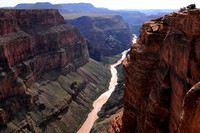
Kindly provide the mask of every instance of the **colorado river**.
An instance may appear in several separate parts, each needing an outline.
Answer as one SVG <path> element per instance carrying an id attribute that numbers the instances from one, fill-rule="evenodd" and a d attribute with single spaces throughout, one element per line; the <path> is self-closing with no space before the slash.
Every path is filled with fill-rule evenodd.
<path id="1" fill-rule="evenodd" d="M 114 90 L 116 85 L 117 85 L 117 81 L 118 79 L 117 75 L 117 71 L 115 67 L 122 63 L 122 62 L 126 56 L 126 55 L 129 50 L 129 49 L 122 52 L 122 56 L 120 60 L 117 61 L 117 63 L 110 65 L 111 77 L 112 75 L 110 82 L 108 91 L 104 92 L 99 98 L 94 101 L 93 106 L 94 107 L 92 111 L 88 114 L 88 118 L 86 120 L 83 124 L 81 128 L 79 129 L 77 133 L 89 133 L 95 121 L 98 117 L 97 113 L 98 113 L 103 105 L 108 99 Z M 137 37 L 135 36 L 137 35 L 132 35 L 134 36 L 133 39 L 134 44 L 135 42 Z"/>

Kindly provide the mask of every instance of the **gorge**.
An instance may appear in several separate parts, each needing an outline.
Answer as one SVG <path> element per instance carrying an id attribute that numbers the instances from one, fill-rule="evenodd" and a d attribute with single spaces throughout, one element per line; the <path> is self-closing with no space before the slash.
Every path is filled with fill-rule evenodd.
<path id="1" fill-rule="evenodd" d="M 60 6 L 56 7 L 54 5 L 48 4 L 52 8 L 58 8 L 61 10 L 51 9 L 0 9 L 0 132 L 5 133 L 32 132 L 37 133 L 46 132 L 50 133 L 61 132 L 72 133 L 77 132 L 86 132 L 84 128 L 93 133 L 100 132 L 123 133 L 197 133 L 200 129 L 199 103 L 200 95 L 200 19 L 200 9 L 187 10 L 171 13 L 162 17 L 156 18 L 144 23 L 140 30 L 140 35 L 136 43 L 130 47 L 129 53 L 123 62 L 124 73 L 123 76 L 117 75 L 116 69 L 120 70 L 121 68 L 116 66 L 121 63 L 122 57 L 117 54 L 129 48 L 131 39 L 131 33 L 129 27 L 120 15 L 106 14 L 95 14 L 68 19 L 65 15 L 60 15 L 59 12 L 63 11 L 73 15 L 74 11 L 67 10 Z M 114 60 L 119 60 L 116 64 L 110 63 Z M 91 124 L 82 124 L 85 120 Z M 123 54 L 123 58 L 125 57 L 127 50 Z M 101 112 L 97 113 L 103 105 Z M 115 85 L 119 88 L 115 91 Z M 116 80 L 119 76 L 121 81 Z M 92 111 L 95 114 L 88 114 Z M 86 120 L 91 118 L 94 120 Z"/>
<path id="2" fill-rule="evenodd" d="M 77 28 L 65 22 L 63 17 L 59 14 L 57 10 L 51 9 L 30 9 L 26 10 L 22 9 L 2 9 L 0 12 L 0 67 L 0 89 L 1 93 L 0 116 L 1 132 L 75 132 L 90 110 L 92 102 L 106 89 L 107 83 L 110 77 L 109 69 L 103 64 L 90 59 L 85 39 L 82 36 Z"/>
<path id="3" fill-rule="evenodd" d="M 69 23 L 77 27 L 86 39 L 90 56 L 92 58 L 98 61 L 100 61 L 102 56 L 112 56 L 117 54 L 127 49 L 131 46 L 132 35 L 128 25 L 121 16 L 117 15 L 105 14 L 76 14 L 72 15 L 70 14 L 66 14 L 68 15 L 64 15 L 64 17 L 68 23 Z"/>
<path id="4" fill-rule="evenodd" d="M 100 110 L 103 105 L 108 99 L 114 90 L 116 85 L 117 85 L 118 78 L 117 73 L 117 69 L 115 67 L 119 65 L 123 61 L 126 56 L 126 55 L 129 50 L 129 49 L 122 52 L 122 56 L 121 59 L 117 61 L 117 63 L 110 65 L 111 77 L 109 85 L 108 90 L 102 94 L 101 95 L 101 96 L 96 99 L 93 104 L 93 108 L 94 107 L 92 111 L 88 114 L 88 117 L 82 126 L 77 133 L 89 133 L 94 123 L 98 117 L 97 114 Z"/>

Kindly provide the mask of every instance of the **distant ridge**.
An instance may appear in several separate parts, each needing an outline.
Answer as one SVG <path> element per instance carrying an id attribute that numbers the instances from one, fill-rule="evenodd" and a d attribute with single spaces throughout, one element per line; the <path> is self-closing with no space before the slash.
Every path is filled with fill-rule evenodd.
<path id="1" fill-rule="evenodd" d="M 61 6 L 69 10 L 80 12 L 105 12 L 110 11 L 106 8 L 98 8 L 94 7 L 91 3 L 71 3 L 67 4 L 57 4 L 55 5 Z"/>
<path id="2" fill-rule="evenodd" d="M 72 13 L 76 13 L 73 11 L 68 10 L 63 7 L 59 5 L 54 5 L 48 2 L 39 2 L 35 3 L 29 3 L 31 4 L 25 3 L 19 4 L 12 8 L 17 9 L 58 9 L 60 13 L 65 14 Z"/>
<path id="3" fill-rule="evenodd" d="M 117 14 L 123 17 L 123 19 L 129 24 L 132 33 L 137 34 L 138 37 L 140 35 L 139 30 L 142 24 L 147 21 L 151 20 L 151 19 L 160 17 L 165 15 L 173 11 L 178 11 L 175 9 L 176 10 L 166 9 L 162 10 L 162 9 L 146 9 L 142 10 L 132 9 L 125 10 L 127 9 L 121 10 L 112 10 L 105 8 L 98 8 L 93 5 L 90 3 L 71 3 L 67 4 L 58 4 L 56 5 L 62 6 L 67 9 L 73 11 L 80 12 L 81 14 L 79 15 L 83 15 L 87 16 L 89 12 L 90 13 L 94 13 L 107 14 Z"/>
<path id="4" fill-rule="evenodd" d="M 170 12 L 177 11 L 177 9 L 140 9 L 142 10 L 136 9 L 130 9 L 116 10 L 112 10 L 105 8 L 98 8 L 93 5 L 90 3 L 74 3 L 52 4 L 48 2 L 39 2 L 35 3 L 27 4 L 25 3 L 19 4 L 12 8 L 19 9 L 31 9 L 29 8 L 36 9 L 38 8 L 43 9 L 56 9 L 65 17 L 66 15 L 70 15 L 70 17 L 76 16 L 79 15 L 77 16 L 83 15 L 81 16 L 86 16 L 89 14 L 87 13 L 104 14 L 116 14 L 122 16 L 124 20 L 128 23 L 132 33 L 134 34 L 138 34 L 136 35 L 139 36 L 139 30 L 142 24 L 147 21 L 151 20 L 151 19 L 160 17 L 170 13 Z M 10 7 L 6 7 L 4 8 L 8 8 Z"/>

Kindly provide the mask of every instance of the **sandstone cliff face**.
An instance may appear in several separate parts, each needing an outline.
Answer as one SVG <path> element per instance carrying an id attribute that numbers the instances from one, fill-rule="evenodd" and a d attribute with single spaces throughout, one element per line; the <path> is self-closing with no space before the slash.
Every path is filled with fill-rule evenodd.
<path id="1" fill-rule="evenodd" d="M 101 60 L 101 55 L 107 56 L 109 55 L 113 55 L 117 54 L 130 47 L 131 43 L 132 36 L 130 30 L 128 26 L 122 18 L 121 16 L 117 15 L 111 15 L 91 16 L 87 16 L 87 13 L 86 16 L 79 17 L 75 19 L 70 20 L 66 20 L 71 24 L 77 26 L 83 35 L 84 36 L 86 37 L 88 46 L 90 57 L 96 60 Z"/>
<path id="2" fill-rule="evenodd" d="M 144 23 L 140 30 L 140 36 L 136 44 L 132 45 L 131 48 L 130 53 L 124 61 L 123 64 L 125 72 L 124 110 L 122 120 L 123 123 L 119 130 L 117 122 L 114 122 L 113 127 L 115 129 L 119 132 L 150 132 L 154 133 L 159 132 L 169 132 L 173 133 L 178 132 L 194 132 L 200 130 L 199 121 L 199 84 L 194 85 L 200 81 L 200 9 L 181 12 L 172 13 L 161 18 L 155 19 L 149 22 Z"/>
<path id="3" fill-rule="evenodd" d="M 1 124 L 5 124 L 8 119 L 19 110 L 19 104 L 30 107 L 32 106 L 35 99 L 37 99 L 37 93 L 33 93 L 28 89 L 33 83 L 43 75 L 48 72 L 55 69 L 59 70 L 61 73 L 65 74 L 75 70 L 81 66 L 88 62 L 88 52 L 86 42 L 83 38 L 79 31 L 74 27 L 64 21 L 63 17 L 59 14 L 57 10 L 50 9 L 46 10 L 38 9 L 40 10 L 0 10 L 0 81 L 1 117 L 0 115 Z"/>

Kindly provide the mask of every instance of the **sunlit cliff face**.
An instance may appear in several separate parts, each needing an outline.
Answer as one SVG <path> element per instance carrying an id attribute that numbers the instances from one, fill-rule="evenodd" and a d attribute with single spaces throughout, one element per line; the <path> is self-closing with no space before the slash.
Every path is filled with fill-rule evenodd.
<path id="1" fill-rule="evenodd" d="M 1 104 L 1 119 L 0 124 L 5 125 L 8 119 L 16 113 L 21 105 L 25 107 L 31 108 L 38 97 L 38 92 L 34 95 L 28 88 L 46 73 L 50 71 L 55 69 L 60 70 L 61 73 L 64 74 L 74 71 L 81 66 L 88 62 L 89 57 L 86 43 L 79 31 L 74 27 L 64 21 L 63 17 L 59 14 L 57 10 L 50 9 L 48 10 L 11 10 L 0 10 L 0 25 L 2 29 L 0 32 L 0 72 L 1 76 L 0 81 L 0 91 L 2 103 Z M 11 103 L 5 101 L 11 97 L 13 97 Z"/>
<path id="2" fill-rule="evenodd" d="M 192 133 L 198 130 L 199 126 L 194 127 L 194 123 L 200 119 L 193 116 L 197 116 L 194 112 L 191 116 L 187 113 L 192 109 L 195 113 L 198 108 L 191 108 L 190 104 L 198 105 L 194 99 L 198 99 L 199 95 L 197 86 L 192 96 L 189 92 L 190 88 L 200 81 L 200 70 L 199 66 L 200 60 L 200 36 L 200 9 L 181 12 L 172 13 L 161 18 L 155 19 L 149 22 L 144 23 L 140 30 L 140 36 L 136 44 L 132 45 L 131 48 L 130 53 L 123 63 L 124 69 L 125 81 L 124 104 L 123 121 L 122 126 L 126 131 L 143 132 L 160 132 L 164 131 L 173 132 L 185 132 L 183 131 L 192 129 Z M 195 101 L 194 104 L 188 101 Z M 189 119 L 190 122 L 185 122 Z M 185 112 L 183 116 L 181 115 Z"/>

